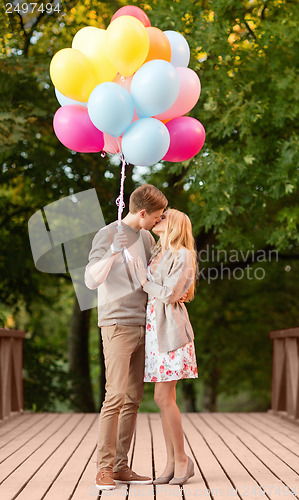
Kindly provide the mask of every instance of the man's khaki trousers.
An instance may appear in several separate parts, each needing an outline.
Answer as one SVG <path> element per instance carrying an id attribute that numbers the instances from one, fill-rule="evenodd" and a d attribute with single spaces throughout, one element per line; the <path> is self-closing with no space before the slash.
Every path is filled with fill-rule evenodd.
<path id="1" fill-rule="evenodd" d="M 106 373 L 106 392 L 99 419 L 99 433 L 97 455 L 97 469 L 110 466 L 116 472 L 120 470 L 127 465 L 127 456 L 130 446 L 135 426 L 137 411 L 143 396 L 144 386 L 145 344 L 145 326 L 138 326 L 113 325 L 101 327 Z"/>

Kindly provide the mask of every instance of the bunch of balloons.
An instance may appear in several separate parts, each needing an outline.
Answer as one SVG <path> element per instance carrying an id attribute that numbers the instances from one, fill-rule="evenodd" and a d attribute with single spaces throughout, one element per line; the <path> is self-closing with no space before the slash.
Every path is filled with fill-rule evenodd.
<path id="1" fill-rule="evenodd" d="M 60 106 L 54 117 L 54 130 L 59 140 L 67 147 L 78 152 L 98 152 L 119 153 L 127 163 L 143 166 L 150 166 L 161 160 L 175 162 L 184 161 L 191 158 L 199 152 L 205 142 L 205 131 L 203 125 L 197 120 L 191 117 L 185 116 L 195 105 L 199 99 L 201 88 L 200 81 L 196 73 L 188 67 L 190 56 L 190 50 L 186 39 L 176 31 L 163 31 L 151 25 L 149 18 L 143 10 L 135 6 L 124 6 L 115 13 L 110 24 L 106 30 L 91 26 L 80 29 L 73 38 L 72 47 L 63 49 L 55 54 L 50 64 L 50 74 Z"/>

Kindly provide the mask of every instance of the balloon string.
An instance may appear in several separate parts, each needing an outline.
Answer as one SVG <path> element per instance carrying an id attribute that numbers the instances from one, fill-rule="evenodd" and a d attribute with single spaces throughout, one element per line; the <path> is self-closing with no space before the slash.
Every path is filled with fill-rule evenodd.
<path id="1" fill-rule="evenodd" d="M 121 222 L 123 210 L 125 208 L 125 204 L 123 199 L 124 197 L 124 181 L 126 176 L 125 175 L 125 170 L 126 162 L 124 157 L 122 155 L 121 159 L 122 163 L 121 172 L 120 191 L 119 197 L 117 198 L 116 203 L 118 207 L 118 224 L 119 228 L 121 226 Z"/>
<path id="2" fill-rule="evenodd" d="M 124 195 L 124 190 L 125 170 L 126 162 L 124 157 L 125 156 L 121 155 L 122 166 L 121 171 L 120 193 L 119 197 L 116 200 L 116 204 L 118 207 L 118 224 L 117 229 L 120 234 L 121 231 L 121 222 L 123 210 L 125 206 L 124 199 L 123 201 Z M 133 258 L 129 251 L 128 251 L 126 247 L 125 246 L 123 251 L 124 257 L 127 262 L 133 260 Z"/>

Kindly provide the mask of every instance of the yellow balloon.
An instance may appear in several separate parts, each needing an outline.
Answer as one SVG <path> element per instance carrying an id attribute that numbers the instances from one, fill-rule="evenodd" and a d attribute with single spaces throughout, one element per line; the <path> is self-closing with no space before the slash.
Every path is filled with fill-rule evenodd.
<path id="1" fill-rule="evenodd" d="M 97 84 L 96 78 L 92 64 L 84 54 L 77 50 L 72 48 L 66 48 L 57 52 L 52 59 L 50 66 L 50 76 L 55 87 L 65 96 L 81 102 L 87 102 L 90 94 Z"/>
<path id="2" fill-rule="evenodd" d="M 117 18 L 111 22 L 106 31 L 107 32 L 106 41 L 106 53 L 110 61 L 116 68 L 121 75 L 126 76 L 132 75 L 143 63 L 148 53 L 149 47 L 149 37 L 145 27 L 139 20 L 134 17 L 125 15 Z"/>
<path id="3" fill-rule="evenodd" d="M 106 30 L 97 28 L 98 27 L 87 26 L 78 31 L 74 37 L 72 44 L 72 48 L 76 49 L 85 54 L 93 66 L 98 84 L 108 81 L 112 81 L 117 74 L 117 70 L 111 63 L 107 57 L 105 50 Z"/>

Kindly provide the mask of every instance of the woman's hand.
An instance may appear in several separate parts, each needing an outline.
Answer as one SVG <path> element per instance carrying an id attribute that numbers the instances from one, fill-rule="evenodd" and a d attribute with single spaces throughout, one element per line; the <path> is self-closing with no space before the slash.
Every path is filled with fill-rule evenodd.
<path id="1" fill-rule="evenodd" d="M 136 260 L 134 261 L 135 271 L 137 278 L 141 285 L 143 287 L 145 283 L 147 280 L 147 271 L 145 267 L 142 259 L 141 256 L 138 256 Z"/>
<path id="2" fill-rule="evenodd" d="M 187 301 L 188 294 L 189 290 L 179 299 L 179 302 L 183 303 Z"/>

